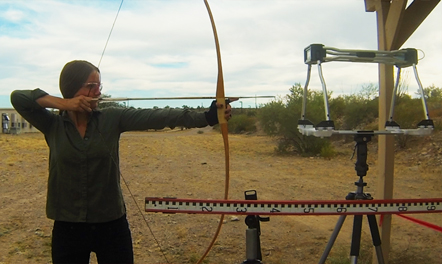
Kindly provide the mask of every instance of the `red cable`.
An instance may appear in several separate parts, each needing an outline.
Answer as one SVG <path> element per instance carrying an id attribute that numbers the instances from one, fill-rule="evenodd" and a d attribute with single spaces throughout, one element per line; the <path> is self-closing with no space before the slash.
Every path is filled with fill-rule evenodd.
<path id="1" fill-rule="evenodd" d="M 399 216 L 403 218 L 413 222 L 424 226 L 435 230 L 441 232 L 442 232 L 442 227 L 426 222 L 418 219 L 403 215 L 399 214 L 396 214 Z"/>

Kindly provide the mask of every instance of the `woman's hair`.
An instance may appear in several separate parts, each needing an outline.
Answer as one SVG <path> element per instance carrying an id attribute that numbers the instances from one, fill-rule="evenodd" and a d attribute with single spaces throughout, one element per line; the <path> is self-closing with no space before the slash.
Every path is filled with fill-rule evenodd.
<path id="1" fill-rule="evenodd" d="M 73 60 L 75 61 L 68 62 L 63 68 L 61 72 L 60 77 L 59 84 L 60 90 L 64 98 L 72 98 L 88 79 L 91 73 L 95 71 L 100 72 L 98 68 L 89 62 L 82 60 Z"/>

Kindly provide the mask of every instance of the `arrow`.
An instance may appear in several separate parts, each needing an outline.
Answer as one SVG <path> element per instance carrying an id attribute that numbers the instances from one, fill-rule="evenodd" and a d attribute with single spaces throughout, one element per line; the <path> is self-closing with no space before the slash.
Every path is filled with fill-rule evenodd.
<path id="1" fill-rule="evenodd" d="M 126 101 L 135 100 L 196 100 L 201 99 L 199 100 L 206 99 L 214 100 L 218 98 L 217 97 L 205 96 L 201 97 L 145 97 L 129 98 L 125 97 L 113 98 L 95 98 L 91 100 L 94 101 L 98 101 L 103 103 L 106 102 Z M 263 98 L 275 98 L 275 96 L 242 96 L 238 97 L 227 97 L 225 98 L 230 100 L 230 102 L 236 101 L 240 99 Z"/>

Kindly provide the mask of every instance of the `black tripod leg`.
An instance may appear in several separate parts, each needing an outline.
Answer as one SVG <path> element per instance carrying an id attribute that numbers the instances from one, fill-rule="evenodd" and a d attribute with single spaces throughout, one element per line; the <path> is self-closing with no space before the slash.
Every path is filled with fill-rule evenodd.
<path id="1" fill-rule="evenodd" d="M 370 228 L 373 244 L 374 245 L 377 257 L 378 264 L 384 264 L 384 260 L 383 255 L 381 244 L 381 240 L 378 227 L 377 222 L 375 215 L 367 215 L 368 220 Z"/>
<path id="2" fill-rule="evenodd" d="M 359 256 L 360 248 L 361 237 L 362 223 L 362 215 L 355 215 L 354 218 L 353 229 L 351 246 L 350 255 L 350 263 L 352 264 L 356 264 Z"/>
<path id="3" fill-rule="evenodd" d="M 328 256 L 341 229 L 346 218 L 346 215 L 341 215 L 336 225 L 325 249 L 323 253 L 319 262 L 319 264 L 324 264 Z"/>

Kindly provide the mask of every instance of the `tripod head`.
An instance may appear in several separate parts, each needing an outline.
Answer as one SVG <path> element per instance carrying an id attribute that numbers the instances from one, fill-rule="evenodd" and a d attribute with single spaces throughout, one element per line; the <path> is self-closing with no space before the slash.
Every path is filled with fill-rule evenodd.
<path id="1" fill-rule="evenodd" d="M 373 131 L 358 131 L 358 133 L 354 135 L 354 141 L 356 142 L 355 149 L 355 150 L 357 154 L 357 159 L 355 165 L 355 169 L 357 173 L 357 175 L 361 177 L 366 176 L 368 169 L 368 164 L 366 163 L 367 159 L 367 143 L 371 141 L 372 136 L 374 135 Z"/>
<path id="2" fill-rule="evenodd" d="M 367 175 L 368 168 L 368 164 L 366 163 L 367 159 L 367 143 L 371 141 L 372 136 L 374 135 L 374 131 L 358 131 L 354 136 L 354 140 L 356 143 L 355 147 L 355 151 L 357 155 L 357 159 L 355 164 L 355 168 L 356 172 L 360 179 L 354 183 L 357 187 L 357 191 L 349 193 L 346 198 L 348 200 L 370 200 L 372 199 L 371 195 L 363 192 L 363 188 L 368 184 L 363 181 L 363 177 Z"/>

